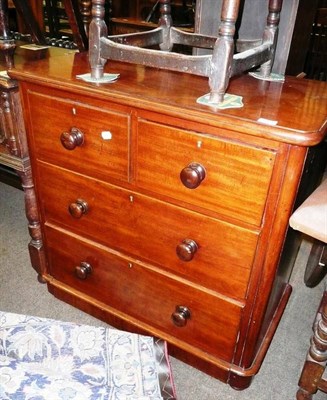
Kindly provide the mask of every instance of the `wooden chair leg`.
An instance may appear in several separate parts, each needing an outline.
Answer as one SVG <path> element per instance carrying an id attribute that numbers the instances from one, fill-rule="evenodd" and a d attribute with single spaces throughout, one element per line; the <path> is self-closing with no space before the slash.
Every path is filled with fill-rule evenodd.
<path id="1" fill-rule="evenodd" d="M 327 273 L 327 248 L 326 244 L 316 239 L 313 243 L 312 247 L 306 267 L 304 278 L 304 281 L 307 287 L 314 287 L 320 283 Z"/>
<path id="2" fill-rule="evenodd" d="M 327 293 L 326 291 L 322 301 L 321 312 L 318 313 L 314 326 L 314 331 L 311 343 L 299 382 L 299 389 L 297 393 L 297 400 L 311 400 L 313 395 L 322 387 L 322 379 L 327 363 Z"/>
<path id="3" fill-rule="evenodd" d="M 54 1 L 55 0 L 45 0 L 45 8 L 47 15 L 47 23 L 49 30 L 49 37 L 54 38 L 56 38 L 58 33 L 58 19 L 56 15 L 56 5 Z"/>

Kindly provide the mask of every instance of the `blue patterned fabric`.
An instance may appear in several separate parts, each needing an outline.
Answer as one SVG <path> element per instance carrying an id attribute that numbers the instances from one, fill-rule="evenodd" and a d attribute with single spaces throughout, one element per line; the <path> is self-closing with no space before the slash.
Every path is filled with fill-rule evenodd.
<path id="1" fill-rule="evenodd" d="M 0 312 L 0 399 L 37 400 L 166 400 L 175 398 L 165 342 L 149 337 L 107 328 L 67 323 L 36 317 Z"/>

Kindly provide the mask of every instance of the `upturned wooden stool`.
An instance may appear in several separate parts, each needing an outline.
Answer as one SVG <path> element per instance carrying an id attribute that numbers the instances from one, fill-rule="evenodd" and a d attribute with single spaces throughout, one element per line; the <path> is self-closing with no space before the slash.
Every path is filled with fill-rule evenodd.
<path id="1" fill-rule="evenodd" d="M 314 239 L 314 243 L 307 263 L 304 280 L 307 286 L 312 287 L 319 283 L 325 277 L 327 270 L 327 253 L 326 249 L 327 237 L 327 179 L 325 179 L 317 189 L 313 193 L 294 213 L 290 219 L 290 225 L 292 228 L 300 231 Z M 313 335 L 311 339 L 311 343 L 302 371 L 299 382 L 299 388 L 297 394 L 297 400 L 311 400 L 313 395 L 319 390 L 327 393 L 327 372 L 326 368 L 327 362 L 327 290 L 325 285 L 325 289 L 313 326 Z"/>

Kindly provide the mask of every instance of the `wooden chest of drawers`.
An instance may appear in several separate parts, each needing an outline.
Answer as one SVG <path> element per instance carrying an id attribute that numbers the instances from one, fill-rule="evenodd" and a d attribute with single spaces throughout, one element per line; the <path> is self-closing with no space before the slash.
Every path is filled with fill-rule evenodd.
<path id="1" fill-rule="evenodd" d="M 109 72 L 121 72 L 118 82 L 98 86 L 82 82 L 75 76 L 88 71 L 87 55 L 77 54 L 28 64 L 10 72 L 20 83 L 44 244 L 40 249 L 45 259 L 36 268 L 54 295 L 118 327 L 163 337 L 170 343 L 170 353 L 239 389 L 247 387 L 258 370 L 285 306 L 291 290 L 288 282 L 291 266 L 286 270 L 278 267 L 288 223 L 305 163 L 308 147 L 317 145 L 324 137 L 326 126 L 326 84 L 288 78 L 285 84 L 261 82 L 246 76 L 233 81 L 229 91 L 244 95 L 244 108 L 219 111 L 195 104 L 207 87 L 203 78 L 112 62 L 108 67 Z"/>

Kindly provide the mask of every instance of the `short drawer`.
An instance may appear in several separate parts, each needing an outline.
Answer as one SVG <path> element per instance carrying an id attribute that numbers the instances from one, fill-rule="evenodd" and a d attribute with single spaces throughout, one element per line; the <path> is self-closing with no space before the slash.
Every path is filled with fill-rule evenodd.
<path id="1" fill-rule="evenodd" d="M 66 232 L 47 227 L 45 231 L 50 274 L 56 279 L 89 296 L 108 305 L 116 310 L 134 318 L 141 322 L 157 329 L 214 356 L 228 361 L 232 360 L 235 345 L 239 327 L 241 308 L 237 303 L 226 301 L 226 299 L 215 296 L 179 281 L 166 276 L 130 260 L 111 253 L 105 247 L 95 246 L 91 241 L 85 241 L 78 237 L 70 235 Z"/>
<path id="2" fill-rule="evenodd" d="M 246 229 L 197 213 L 133 192 L 102 182 L 93 180 L 43 163 L 39 172 L 41 180 L 39 185 L 40 197 L 45 221 L 59 225 L 105 245 L 163 268 L 189 280 L 231 297 L 241 298 L 245 296 L 258 238 L 258 232 Z"/>
<path id="3" fill-rule="evenodd" d="M 77 102 L 47 95 L 39 92 L 29 91 L 28 96 L 30 116 L 31 138 L 33 142 L 33 153 L 37 159 L 43 160 L 81 173 L 85 173 L 98 178 L 106 180 L 113 178 L 128 181 L 129 130 L 130 118 L 128 114 L 113 112 Z"/>
<path id="4" fill-rule="evenodd" d="M 211 136 L 183 130 L 140 119 L 138 126 L 138 132 L 136 156 L 136 184 L 141 188 L 177 199 L 181 201 L 259 226 L 261 222 L 271 178 L 275 155 L 275 151 L 222 140 Z"/>

